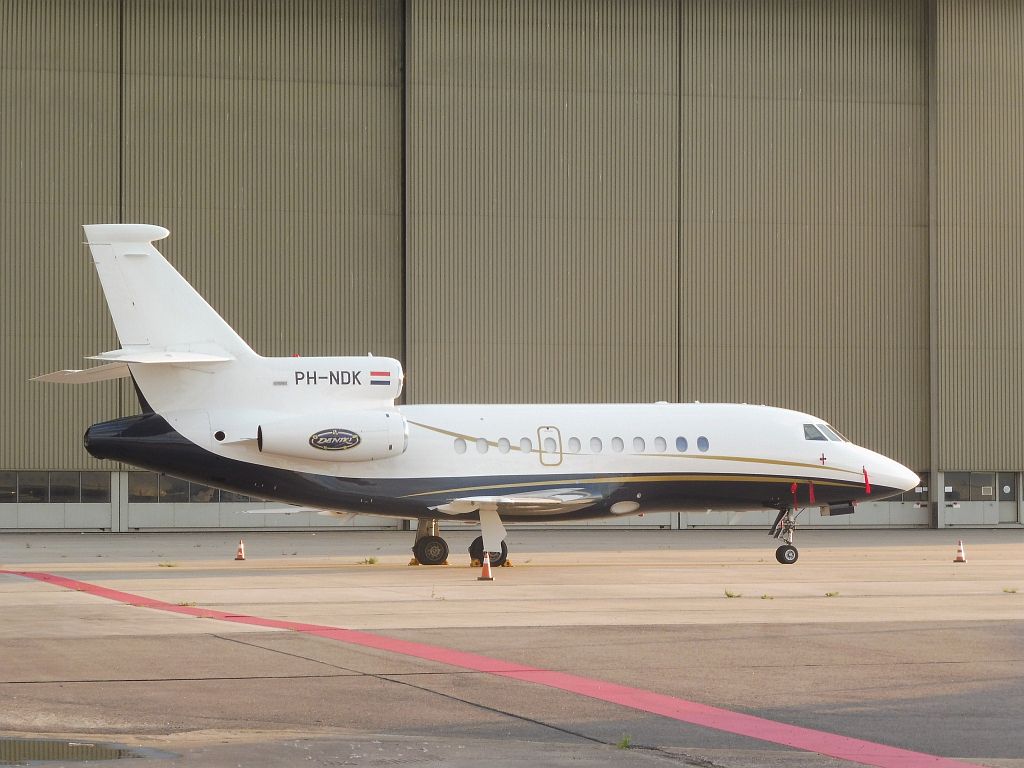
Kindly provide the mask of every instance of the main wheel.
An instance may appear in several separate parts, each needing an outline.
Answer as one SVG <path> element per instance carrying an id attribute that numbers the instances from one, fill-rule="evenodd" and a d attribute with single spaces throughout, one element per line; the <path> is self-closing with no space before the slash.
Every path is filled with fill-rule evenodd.
<path id="1" fill-rule="evenodd" d="M 792 564 L 796 562 L 798 558 L 798 551 L 794 546 L 786 544 L 779 547 L 776 551 L 776 558 L 780 564 Z"/>
<path id="2" fill-rule="evenodd" d="M 423 565 L 443 565 L 447 559 L 449 552 L 449 548 L 445 540 L 437 536 L 426 536 L 416 541 L 413 547 L 413 552 L 418 562 Z"/>
<path id="3" fill-rule="evenodd" d="M 499 567 L 504 564 L 507 559 L 508 553 L 508 549 L 506 543 L 501 541 L 501 552 L 490 552 L 490 563 L 492 567 Z M 468 550 L 470 555 L 471 559 L 482 562 L 484 551 L 483 539 L 482 536 L 476 538 L 471 544 Z"/>

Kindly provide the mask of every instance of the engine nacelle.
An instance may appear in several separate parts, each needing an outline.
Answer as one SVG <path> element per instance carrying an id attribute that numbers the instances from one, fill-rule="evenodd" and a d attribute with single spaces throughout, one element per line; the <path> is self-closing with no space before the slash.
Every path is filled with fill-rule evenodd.
<path id="1" fill-rule="evenodd" d="M 264 453 L 329 462 L 352 462 L 382 460 L 400 455 L 406 450 L 408 439 L 408 426 L 403 416 L 395 410 L 367 410 L 330 413 L 313 416 L 304 416 L 259 425 L 257 432 L 257 446 Z"/>

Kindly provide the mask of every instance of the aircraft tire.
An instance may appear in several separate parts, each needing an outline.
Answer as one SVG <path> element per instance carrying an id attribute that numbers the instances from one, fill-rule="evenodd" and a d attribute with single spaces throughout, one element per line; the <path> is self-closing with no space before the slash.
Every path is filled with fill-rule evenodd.
<path id="1" fill-rule="evenodd" d="M 786 544 L 779 547 L 776 551 L 776 558 L 779 563 L 784 564 L 792 564 L 796 562 L 798 558 L 798 551 L 794 546 Z"/>
<path id="2" fill-rule="evenodd" d="M 490 563 L 492 567 L 500 567 L 506 562 L 508 555 L 508 549 L 505 541 L 501 541 L 501 552 L 490 552 Z M 483 540 L 482 536 L 476 538 L 471 544 L 468 551 L 472 560 L 482 561 L 484 551 Z"/>
<path id="3" fill-rule="evenodd" d="M 449 547 L 443 538 L 436 536 L 425 536 L 417 541 L 414 545 L 413 552 L 418 562 L 422 565 L 442 565 L 446 562 L 449 552 Z"/>

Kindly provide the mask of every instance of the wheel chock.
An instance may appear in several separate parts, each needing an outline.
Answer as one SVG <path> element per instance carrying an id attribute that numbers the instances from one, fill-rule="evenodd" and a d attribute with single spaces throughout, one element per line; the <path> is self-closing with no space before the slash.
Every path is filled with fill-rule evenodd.
<path id="1" fill-rule="evenodd" d="M 420 564 L 417 558 L 413 557 L 408 564 L 408 566 L 419 566 Z"/>
<path id="2" fill-rule="evenodd" d="M 506 559 L 504 563 L 500 566 L 502 567 L 509 568 L 514 567 L 514 566 L 511 560 L 507 559 Z"/>
<path id="3" fill-rule="evenodd" d="M 482 567 L 482 562 L 479 560 L 475 558 L 471 560 L 471 567 L 476 568 Z"/>

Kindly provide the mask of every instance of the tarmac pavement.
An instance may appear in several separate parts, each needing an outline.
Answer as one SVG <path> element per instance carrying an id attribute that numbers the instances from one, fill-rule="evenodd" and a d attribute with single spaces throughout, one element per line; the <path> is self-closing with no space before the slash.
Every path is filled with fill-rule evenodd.
<path id="1" fill-rule="evenodd" d="M 775 563 L 772 542 L 762 531 L 510 531 L 511 568 L 495 569 L 495 582 L 479 582 L 464 553 L 473 531 L 445 532 L 453 551 L 449 567 L 408 567 L 410 533 L 357 531 L 245 534 L 247 561 L 233 562 L 237 538 L 226 534 L 0 535 L 0 569 L 50 573 L 179 605 L 302 623 L 343 627 L 623 686 L 903 749 L 993 766 L 1024 765 L 1024 531 L 801 531 L 801 558 L 791 567 Z M 59 736 L 145 746 L 173 756 L 140 758 L 131 764 L 207 766 L 234 765 L 636 765 L 652 763 L 715 766 L 846 766 L 859 764 L 702 726 L 542 685 L 303 633 L 152 610 L 11 575 L 0 575 L 0 730 L 11 736 Z M 968 564 L 952 564 L 958 538 L 966 539 Z"/>

